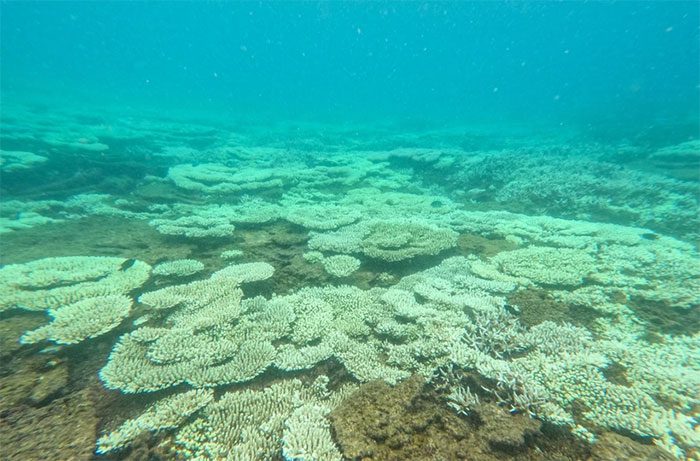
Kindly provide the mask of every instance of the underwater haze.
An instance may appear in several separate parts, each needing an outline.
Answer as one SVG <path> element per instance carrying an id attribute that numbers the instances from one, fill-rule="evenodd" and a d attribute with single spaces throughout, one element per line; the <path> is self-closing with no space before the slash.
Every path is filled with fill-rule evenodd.
<path id="1" fill-rule="evenodd" d="M 374 120 L 391 117 L 437 123 L 444 120 L 524 122 L 535 119 L 550 123 L 615 124 L 623 131 L 625 122 L 639 130 L 658 123 L 684 122 L 698 124 L 699 25 L 697 2 L 174 2 L 3 2 L 3 93 L 6 98 L 22 98 L 37 92 L 88 102 L 213 113 L 251 117 L 291 117 Z"/>
<path id="2" fill-rule="evenodd" d="M 0 1 L 0 458 L 4 460 L 234 460 L 238 461 L 445 460 L 694 460 L 700 458 L 700 204 L 700 4 L 696 1 L 187 2 L 181 1 Z"/>

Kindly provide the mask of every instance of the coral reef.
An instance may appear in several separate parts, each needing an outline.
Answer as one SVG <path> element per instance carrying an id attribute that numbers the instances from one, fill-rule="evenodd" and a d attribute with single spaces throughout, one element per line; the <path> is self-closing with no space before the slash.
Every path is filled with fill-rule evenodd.
<path id="1" fill-rule="evenodd" d="M 434 255 L 457 245 L 457 233 L 449 229 L 440 228 L 430 223 L 413 220 L 397 220 L 388 221 L 380 220 L 361 221 L 361 223 L 345 227 L 333 233 L 313 233 L 309 242 L 309 249 L 325 252 L 346 253 L 361 253 L 369 257 L 391 262 L 396 262 L 413 258 L 420 255 Z"/>
<path id="2" fill-rule="evenodd" d="M 2 415 L 0 422 L 0 446 L 2 446 L 3 458 L 12 461 L 39 461 L 47 459 L 78 460 L 91 460 L 94 450 L 94 440 L 99 421 L 93 402 L 94 397 L 90 391 L 81 391 L 42 407 Z"/>
<path id="3" fill-rule="evenodd" d="M 137 418 L 127 421 L 115 431 L 100 438 L 98 442 L 98 452 L 105 453 L 128 446 L 144 431 L 174 430 L 175 452 L 190 459 L 211 459 L 234 458 L 242 459 L 271 458 L 282 452 L 285 459 L 313 459 L 321 461 L 340 460 L 341 456 L 332 439 L 327 414 L 354 391 L 353 385 L 331 392 L 326 387 L 328 378 L 320 375 L 313 384 L 307 386 L 297 380 L 288 380 L 260 390 L 230 391 L 214 399 L 212 390 L 195 390 L 173 395 L 157 402 Z M 192 414 L 189 422 L 183 424 Z"/>
<path id="4" fill-rule="evenodd" d="M 0 171 L 7 173 L 19 170 L 32 168 L 47 161 L 47 157 L 39 155 L 29 152 L 0 150 Z"/>
<path id="5" fill-rule="evenodd" d="M 587 450 L 562 440 L 547 441 L 540 429 L 542 423 L 525 415 L 509 415 L 494 405 L 483 403 L 476 406 L 474 412 L 467 416 L 459 416 L 453 413 L 425 388 L 423 379 L 413 378 L 393 388 L 378 382 L 366 384 L 330 414 L 330 418 L 340 446 L 346 458 L 361 460 L 393 460 L 458 459 L 491 461 L 509 459 L 546 460 L 585 459 Z"/>
<path id="6" fill-rule="evenodd" d="M 47 258 L 22 264 L 12 264 L 0 268 L 0 311 L 13 308 L 19 308 L 29 310 L 42 310 L 99 296 L 126 294 L 143 284 L 150 276 L 151 266 L 139 260 L 114 257 L 76 256 L 75 257 Z"/>
<path id="7" fill-rule="evenodd" d="M 148 222 L 150 225 L 155 227 L 161 234 L 180 236 L 191 238 L 224 237 L 231 235 L 236 227 L 227 219 L 207 210 L 207 213 L 200 213 L 199 215 L 185 216 L 173 219 L 154 219 Z"/>
<path id="8" fill-rule="evenodd" d="M 361 261 L 358 259 L 348 255 L 335 255 L 323 259 L 322 264 L 327 273 L 336 277 L 344 277 L 348 276 L 354 272 L 360 267 Z"/>
<path id="9" fill-rule="evenodd" d="M 110 331 L 116 327 L 129 315 L 133 301 L 125 295 L 108 295 L 82 299 L 74 303 L 55 309 L 49 309 L 48 313 L 53 318 L 49 324 L 25 333 L 19 340 L 24 344 L 30 344 L 45 340 L 50 340 L 60 344 L 75 344 L 89 338 L 94 338 Z"/>
<path id="10" fill-rule="evenodd" d="M 649 160 L 657 167 L 667 169 L 685 169 L 694 170 L 697 179 L 697 172 L 700 167 L 700 140 L 692 140 L 678 144 L 664 147 L 655 151 L 648 156 Z"/>
<path id="11" fill-rule="evenodd" d="M 244 253 L 240 250 L 232 249 L 231 250 L 227 250 L 222 252 L 220 256 L 221 256 L 222 259 L 228 260 L 240 258 L 243 254 Z"/>
<path id="12" fill-rule="evenodd" d="M 168 178 L 179 188 L 211 194 L 236 192 L 279 187 L 283 184 L 281 174 L 252 168 L 238 169 L 230 168 L 220 164 L 209 163 L 194 166 L 190 164 L 175 165 L 168 170 Z"/>
<path id="13" fill-rule="evenodd" d="M 570 133 L 549 138 L 446 128 L 430 132 L 397 133 L 387 126 L 272 126 L 250 122 L 233 128 L 161 119 L 85 115 L 11 107 L 13 115 L 3 126 L 2 173 L 0 309 L 3 365 L 0 369 L 0 439 L 7 459 L 123 459 L 460 459 L 572 460 L 577 459 L 695 459 L 699 445 L 697 415 L 700 380 L 700 257 L 698 253 L 697 179 L 688 176 L 697 163 L 698 140 L 668 138 L 646 145 L 603 145 Z"/>
<path id="14" fill-rule="evenodd" d="M 204 264 L 199 261 L 191 259 L 181 259 L 179 260 L 173 260 L 160 263 L 153 268 L 152 274 L 158 276 L 172 276 L 183 277 L 195 274 L 204 270 Z"/>
<path id="15" fill-rule="evenodd" d="M 213 398 L 213 392 L 209 390 L 194 390 L 167 397 L 154 404 L 145 412 L 135 419 L 127 420 L 116 430 L 100 438 L 97 442 L 97 452 L 103 454 L 128 446 L 141 434 L 148 431 L 160 431 L 177 428 L 187 420 L 187 418 L 211 402 Z"/>

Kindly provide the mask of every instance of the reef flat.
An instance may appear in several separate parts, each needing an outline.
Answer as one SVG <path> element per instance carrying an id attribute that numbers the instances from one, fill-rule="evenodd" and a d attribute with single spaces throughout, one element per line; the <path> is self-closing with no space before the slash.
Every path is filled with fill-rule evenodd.
<path id="1" fill-rule="evenodd" d="M 573 131 L 540 134 L 462 126 L 427 131 L 393 125 L 233 124 L 105 114 L 99 117 L 16 105 L 4 107 L 1 158 L 0 354 L 0 440 L 8 459 L 284 459 L 288 460 L 393 459 L 693 459 L 698 453 L 697 407 L 700 384 L 700 272 L 698 218 L 700 147 L 699 141 L 604 143 Z"/>

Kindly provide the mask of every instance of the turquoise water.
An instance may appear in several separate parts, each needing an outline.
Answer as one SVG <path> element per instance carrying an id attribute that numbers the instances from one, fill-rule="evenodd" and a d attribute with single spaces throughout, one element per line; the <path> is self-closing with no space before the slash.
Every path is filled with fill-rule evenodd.
<path id="1" fill-rule="evenodd" d="M 344 459 L 697 459 L 700 374 L 700 233 L 700 6 L 692 2 L 1 2 L 0 54 L 0 358 L 0 459 L 57 459 L 339 460 Z"/>
<path id="2" fill-rule="evenodd" d="M 447 121 L 527 121 L 604 126 L 614 123 L 621 130 L 640 129 L 661 123 L 697 124 L 698 14 L 696 2 L 546 3 L 443 2 L 431 3 L 290 3 L 286 2 L 200 3 L 176 2 L 161 4 L 58 2 L 4 2 L 3 7 L 3 97 L 24 99 L 37 94 L 93 103 L 190 113 L 195 111 L 216 116 L 292 118 L 329 119 L 333 121 L 394 117 L 432 124 Z"/>

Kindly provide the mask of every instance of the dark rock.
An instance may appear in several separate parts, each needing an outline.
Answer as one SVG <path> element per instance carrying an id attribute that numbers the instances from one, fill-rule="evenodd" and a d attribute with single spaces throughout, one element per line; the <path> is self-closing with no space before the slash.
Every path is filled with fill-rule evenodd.
<path id="1" fill-rule="evenodd" d="M 570 435 L 549 438 L 540 431 L 541 422 L 522 414 L 512 415 L 492 402 L 483 402 L 472 415 L 460 417 L 446 406 L 443 399 L 419 377 L 414 377 L 392 388 L 384 382 L 373 382 L 364 385 L 330 414 L 330 418 L 337 442 L 344 456 L 351 460 L 422 460 L 467 460 L 478 461 L 517 460 L 548 460 L 557 461 L 586 459 L 588 453 L 586 448 Z"/>
<path id="2" fill-rule="evenodd" d="M 524 414 L 518 414 L 512 415 L 500 408 L 491 404 L 485 404 L 479 406 L 476 410 L 481 420 L 483 425 L 479 430 L 487 441 L 491 448 L 515 455 L 528 449 L 527 441 L 541 434 L 540 433 L 541 422 Z"/>
<path id="3" fill-rule="evenodd" d="M 41 405 L 64 393 L 69 377 L 66 365 L 60 365 L 38 375 L 31 393 L 28 400 L 34 405 Z"/>
<path id="4" fill-rule="evenodd" d="M 89 391 L 83 391 L 57 400 L 39 408 L 24 407 L 23 411 L 13 412 L 0 417 L 0 443 L 3 461 L 28 461 L 65 460 L 78 461 L 91 459 L 94 451 L 98 420 Z"/>
<path id="5" fill-rule="evenodd" d="M 674 457 L 662 449 L 654 445 L 646 445 L 619 434 L 611 432 L 607 432 L 601 436 L 592 449 L 591 457 L 591 461 L 619 461 L 624 460 L 647 461 L 671 461 L 675 459 Z"/>
<path id="6" fill-rule="evenodd" d="M 0 378 L 0 414 L 3 414 L 14 407 L 28 400 L 34 386 L 34 382 L 37 374 L 33 373 L 29 375 L 24 373 L 16 373 Z"/>

